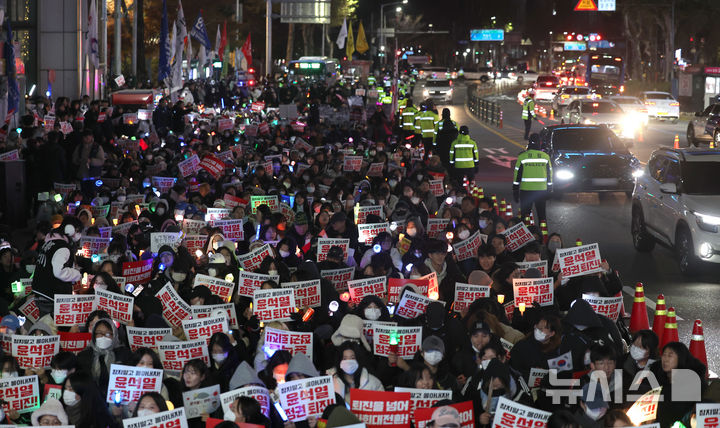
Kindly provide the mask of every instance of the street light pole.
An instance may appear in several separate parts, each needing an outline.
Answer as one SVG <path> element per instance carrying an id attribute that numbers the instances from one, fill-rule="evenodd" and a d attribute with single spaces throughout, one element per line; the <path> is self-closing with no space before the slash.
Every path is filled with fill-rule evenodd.
<path id="1" fill-rule="evenodd" d="M 266 32 L 265 63 L 265 73 L 268 77 L 271 73 L 272 57 L 272 45 L 271 47 L 272 39 L 272 0 L 266 0 L 266 24 L 265 28 Z"/>
<path id="2" fill-rule="evenodd" d="M 120 75 L 122 71 L 121 64 L 121 0 L 115 0 L 115 12 L 114 16 L 115 20 L 114 25 L 114 75 Z"/>
<path id="3" fill-rule="evenodd" d="M 381 5 L 380 12 L 380 45 L 385 47 L 386 41 L 386 28 L 384 16 L 384 10 L 386 7 L 407 4 L 409 0 L 402 0 L 404 1 L 395 2 Z M 387 46 L 385 51 L 388 51 Z"/>

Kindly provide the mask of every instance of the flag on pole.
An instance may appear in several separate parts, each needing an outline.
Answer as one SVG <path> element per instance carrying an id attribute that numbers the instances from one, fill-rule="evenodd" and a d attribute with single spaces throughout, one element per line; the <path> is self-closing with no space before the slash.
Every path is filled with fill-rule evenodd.
<path id="1" fill-rule="evenodd" d="M 348 27 L 348 36 L 346 46 L 346 55 L 348 60 L 352 60 L 352 54 L 355 52 L 354 39 L 352 27 L 352 22 Z"/>
<path id="2" fill-rule="evenodd" d="M 161 30 L 159 46 L 159 66 L 158 79 L 160 83 L 169 77 L 171 71 L 170 64 L 170 50 L 169 32 L 166 0 L 163 0 L 163 11 L 161 23 Z"/>
<path id="3" fill-rule="evenodd" d="M 246 40 L 241 49 L 244 56 L 247 62 L 247 64 L 249 67 L 252 63 L 252 52 L 251 37 L 250 33 L 249 33 Z"/>
<path id="4" fill-rule="evenodd" d="M 369 50 L 369 47 L 366 38 L 362 22 L 359 23 L 358 35 L 356 45 L 356 49 L 359 54 L 363 54 Z"/>
<path id="5" fill-rule="evenodd" d="M 207 62 L 205 45 L 201 44 L 200 45 L 198 53 L 198 66 L 201 68 L 205 67 Z"/>
<path id="6" fill-rule="evenodd" d="M 227 33 L 226 31 L 227 23 L 228 22 L 224 21 L 223 26 L 221 39 L 220 46 L 218 51 L 218 55 L 221 62 L 222 61 L 224 60 L 224 51 L 226 47 L 227 43 Z"/>
<path id="7" fill-rule="evenodd" d="M 199 15 L 193 27 L 190 32 L 190 36 L 195 39 L 204 46 L 207 50 L 211 50 L 212 47 L 202 15 Z"/>
<path id="8" fill-rule="evenodd" d="M 182 66 L 184 46 L 187 39 L 187 32 L 183 9 L 180 0 L 177 15 L 173 29 L 173 34 L 176 36 L 174 46 L 174 54 L 172 57 L 172 88 L 182 86 Z M 188 56 L 188 64 L 190 59 Z"/>
<path id="9" fill-rule="evenodd" d="M 88 29 L 84 43 L 84 48 L 85 52 L 89 57 L 89 59 L 95 69 L 99 68 L 98 36 L 97 7 L 96 0 L 90 0 L 90 8 L 88 14 Z"/>
<path id="10" fill-rule="evenodd" d="M 338 47 L 338 49 L 341 49 L 345 44 L 348 35 L 347 26 L 347 18 L 344 18 L 343 23 L 337 38 L 336 43 Z"/>
<path id="11" fill-rule="evenodd" d="M 218 24 L 217 28 L 215 46 L 214 53 L 215 57 L 219 57 L 219 53 L 220 49 L 222 36 L 221 35 L 220 25 Z"/>
<path id="12" fill-rule="evenodd" d="M 9 18 L 8 16 L 6 23 L 7 34 L 4 49 L 5 71 L 8 81 L 8 88 L 7 115 L 5 123 L 9 123 L 9 120 L 18 109 L 19 103 L 19 90 L 16 78 L 15 56 L 12 32 Z"/>

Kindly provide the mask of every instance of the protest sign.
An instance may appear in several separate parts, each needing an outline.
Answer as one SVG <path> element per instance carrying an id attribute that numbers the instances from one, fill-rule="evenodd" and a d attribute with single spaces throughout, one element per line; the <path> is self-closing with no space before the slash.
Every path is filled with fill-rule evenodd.
<path id="1" fill-rule="evenodd" d="M 264 290 L 258 289 L 254 290 L 253 299 L 253 311 L 259 320 L 264 322 L 275 321 L 291 321 L 290 315 L 295 311 L 294 289 L 290 288 L 282 288 L 280 289 L 270 289 Z"/>
<path id="2" fill-rule="evenodd" d="M 216 333 L 228 332 L 229 329 L 226 315 L 221 316 L 207 317 L 199 319 L 186 319 L 182 321 L 183 329 L 188 340 L 192 340 L 203 339 L 209 343 L 211 336 Z"/>
<path id="3" fill-rule="evenodd" d="M 109 373 L 109 379 L 106 400 L 107 403 L 121 403 L 125 404 L 138 401 L 141 395 L 147 392 L 160 392 L 162 386 L 163 370 L 136 366 L 129 366 L 117 364 L 112 364 Z"/>
<path id="4" fill-rule="evenodd" d="M 565 280 L 573 277 L 585 275 L 602 271 L 599 247 L 596 243 L 586 245 L 568 248 L 558 249 L 556 253 L 559 263 L 559 268 Z"/>
<path id="5" fill-rule="evenodd" d="M 513 289 L 515 306 L 519 306 L 523 302 L 527 308 L 531 307 L 533 302 L 537 302 L 541 306 L 549 306 L 553 304 L 554 294 L 553 278 L 515 278 L 513 281 Z"/>
<path id="6" fill-rule="evenodd" d="M 152 186 L 154 187 L 162 194 L 168 193 L 175 183 L 177 179 L 174 177 L 166 177 L 152 176 L 151 181 L 152 179 Z"/>
<path id="7" fill-rule="evenodd" d="M 230 405 L 239 397 L 250 397 L 255 399 L 260 405 L 261 411 L 266 417 L 270 417 L 270 398 L 268 389 L 261 386 L 248 386 L 222 393 L 220 397 L 221 401 L 221 405 L 224 413 L 230 411 Z"/>
<path id="8" fill-rule="evenodd" d="M 350 156 L 346 155 L 345 157 L 344 155 L 343 172 L 349 172 L 360 171 L 362 166 L 362 156 Z"/>
<path id="9" fill-rule="evenodd" d="M 277 390 L 280 400 L 281 405 L 290 421 L 295 422 L 306 420 L 310 416 L 320 416 L 327 406 L 335 403 L 335 394 L 333 381 L 331 376 L 322 376 L 286 382 L 278 385 Z"/>
<path id="10" fill-rule="evenodd" d="M 361 224 L 358 225 L 358 233 L 359 235 L 358 242 L 368 245 L 371 245 L 373 240 L 379 233 L 384 232 L 390 232 L 389 227 L 389 223 L 383 222 L 384 223 Z"/>
<path id="11" fill-rule="evenodd" d="M 696 418 L 696 428 L 710 428 L 712 427 L 717 428 L 720 424 L 720 404 L 714 403 L 697 403 L 695 412 Z"/>
<path id="12" fill-rule="evenodd" d="M 623 303 L 623 296 L 607 297 L 598 297 L 587 294 L 583 294 L 582 299 L 587 301 L 593 308 L 596 313 L 607 317 L 614 322 L 618 319 L 621 310 L 621 306 Z"/>
<path id="13" fill-rule="evenodd" d="M 185 364 L 192 359 L 202 359 L 206 364 L 210 364 L 207 342 L 203 339 L 189 341 L 162 341 L 156 342 L 157 350 L 163 365 L 164 369 L 178 374 L 181 372 Z"/>
<path id="14" fill-rule="evenodd" d="M 372 206 L 358 206 L 356 213 L 356 218 L 355 220 L 356 224 L 367 224 L 367 217 L 370 215 L 375 215 L 379 217 L 384 218 L 382 206 L 378 205 L 374 205 Z"/>
<path id="15" fill-rule="evenodd" d="M 626 413 L 634 425 L 638 425 L 643 422 L 655 419 L 657 414 L 659 401 L 663 387 L 660 386 L 645 393 L 636 401 L 632 405 Z"/>
<path id="16" fill-rule="evenodd" d="M 225 302 L 228 302 L 231 298 L 235 283 L 211 276 L 202 274 L 196 274 L 193 284 L 193 288 L 199 286 L 205 286 L 215 295 Z"/>
<path id="17" fill-rule="evenodd" d="M 446 231 L 447 227 L 450 222 L 450 219 L 442 218 L 428 218 L 427 223 L 427 234 L 428 238 L 436 238 L 442 235 Z"/>
<path id="18" fill-rule="evenodd" d="M 59 331 L 58 334 L 60 338 L 60 350 L 74 353 L 76 354 L 85 349 L 91 340 L 91 333 L 79 332 L 75 333 Z"/>
<path id="19" fill-rule="evenodd" d="M 226 240 L 235 241 L 235 242 L 245 240 L 244 236 L 243 219 L 224 219 L 214 221 L 213 226 L 222 230 L 222 233 Z"/>
<path id="20" fill-rule="evenodd" d="M 93 255 L 103 253 L 109 245 L 111 239 L 109 237 L 107 238 L 92 236 L 82 236 L 78 242 L 78 252 L 82 257 L 89 258 Z"/>
<path id="21" fill-rule="evenodd" d="M 223 316 L 227 318 L 228 328 L 239 328 L 235 305 L 232 303 L 224 303 L 226 304 L 206 305 L 191 305 L 192 317 L 194 319 L 200 319 L 212 316 L 219 316 L 219 312 L 223 312 Z"/>
<path id="22" fill-rule="evenodd" d="M 269 350 L 288 350 L 293 356 L 297 353 L 305 353 L 312 361 L 313 355 L 313 332 L 301 332 L 281 330 L 269 327 L 265 327 L 264 346 Z"/>
<path id="23" fill-rule="evenodd" d="M 273 257 L 273 252 L 269 244 L 264 244 L 263 246 L 256 248 L 248 253 L 243 255 L 238 256 L 238 262 L 240 267 L 246 271 L 253 271 L 258 268 L 264 259 L 269 256 Z"/>
<path id="24" fill-rule="evenodd" d="M 156 344 L 168 335 L 172 334 L 172 328 L 153 328 L 135 327 L 127 326 L 127 332 L 128 340 L 131 350 L 134 351 L 142 347 L 146 347 L 152 349 L 156 348 Z"/>
<path id="25" fill-rule="evenodd" d="M 199 167 L 207 171 L 215 180 L 219 180 L 223 176 L 225 168 L 224 162 L 213 155 L 209 154 L 202 159 L 199 165 Z"/>
<path id="26" fill-rule="evenodd" d="M 11 150 L 11 151 L 0 154 L 0 161 L 12 161 L 19 160 L 19 153 L 17 149 L 13 150 Z"/>
<path id="27" fill-rule="evenodd" d="M 56 326 L 73 326 L 85 324 L 89 314 L 95 309 L 95 295 L 72 295 L 56 294 L 54 297 L 54 309 L 53 313 Z"/>
<path id="28" fill-rule="evenodd" d="M 128 222 L 117 225 L 112 227 L 112 235 L 118 234 L 126 237 L 133 225 L 137 224 L 137 220 L 133 220 L 133 221 Z"/>
<path id="29" fill-rule="evenodd" d="M 251 110 L 254 112 L 260 112 L 265 109 L 265 105 L 266 106 L 264 102 L 254 102 L 252 103 L 251 104 Z"/>
<path id="30" fill-rule="evenodd" d="M 387 357 L 389 354 L 394 353 L 399 357 L 405 359 L 412 359 L 420 347 L 422 340 L 422 327 L 416 326 L 400 327 L 374 326 L 374 335 L 373 346 L 375 355 Z M 398 344 L 394 344 L 395 340 Z"/>
<path id="31" fill-rule="evenodd" d="M 171 326 L 178 327 L 182 326 L 182 320 L 189 318 L 191 315 L 191 311 L 190 307 L 177 293 L 169 281 L 156 295 L 163 305 L 163 317 Z"/>
<path id="32" fill-rule="evenodd" d="M 320 306 L 321 302 L 320 279 L 315 280 L 281 283 L 281 287 L 294 289 L 295 302 L 296 308 L 314 308 Z"/>
<path id="33" fill-rule="evenodd" d="M 246 207 L 250 203 L 246 200 L 228 193 L 223 195 L 223 201 L 225 202 L 225 206 L 232 209 L 238 206 Z"/>
<path id="34" fill-rule="evenodd" d="M 60 337 L 56 335 L 54 336 L 36 336 L 12 335 L 11 340 L 11 352 L 21 368 L 50 368 L 50 362 L 53 356 L 60 351 Z"/>
<path id="35" fill-rule="evenodd" d="M 395 315 L 408 319 L 413 319 L 425 313 L 425 311 L 428 305 L 432 300 L 425 296 L 407 290 L 403 295 L 395 311 Z"/>
<path id="36" fill-rule="evenodd" d="M 350 240 L 349 239 L 335 238 L 318 238 L 317 247 L 317 257 L 316 259 L 318 263 L 326 260 L 328 252 L 332 246 L 336 246 L 340 247 L 343 251 L 343 261 L 347 260 Z"/>
<path id="37" fill-rule="evenodd" d="M 371 163 L 366 174 L 370 177 L 382 177 L 383 175 L 384 163 L 382 162 L 379 162 L 375 163 Z"/>
<path id="38" fill-rule="evenodd" d="M 163 245 L 167 245 L 176 250 L 180 245 L 183 237 L 182 232 L 154 232 L 150 234 L 150 240 L 151 244 L 150 248 L 152 253 L 157 254 Z"/>
<path id="39" fill-rule="evenodd" d="M 515 262 L 518 266 L 519 276 L 524 276 L 526 271 L 532 268 L 540 270 L 541 277 L 549 277 L 548 270 L 548 264 L 547 260 L 538 260 L 540 261 Z"/>
<path id="40" fill-rule="evenodd" d="M 549 371 L 548 369 L 538 368 L 531 368 L 529 375 L 528 381 L 527 385 L 531 388 L 539 388 L 541 384 L 543 379 L 548 375 Z"/>
<path id="41" fill-rule="evenodd" d="M 354 280 L 355 268 L 353 267 L 344 268 L 327 270 L 321 270 L 320 273 L 321 278 L 329 280 L 333 285 L 336 291 L 340 292 L 348 290 L 348 282 Z"/>
<path id="42" fill-rule="evenodd" d="M 19 307 L 19 311 L 29 319 L 33 323 L 37 322 L 40 317 L 40 312 L 36 302 L 34 296 L 29 296 L 26 300 L 24 304 Z"/>
<path id="43" fill-rule="evenodd" d="M 193 155 L 186 159 L 178 163 L 179 172 L 182 177 L 187 177 L 193 175 L 199 171 L 200 161 L 197 154 L 193 154 Z"/>
<path id="44" fill-rule="evenodd" d="M 350 389 L 350 411 L 362 421 L 369 428 L 381 427 L 400 428 L 405 428 L 410 426 L 410 400 L 411 394 L 407 392 L 374 391 L 358 389 Z"/>
<path id="45" fill-rule="evenodd" d="M 188 251 L 191 255 L 196 256 L 196 253 L 199 249 L 204 255 L 205 244 L 207 241 L 208 235 L 186 235 L 182 245 L 187 248 Z"/>
<path id="46" fill-rule="evenodd" d="M 490 286 L 475 285 L 462 283 L 455 283 L 455 292 L 453 308 L 454 311 L 459 313 L 465 310 L 476 300 L 482 298 L 488 298 L 490 295 Z"/>
<path id="47" fill-rule="evenodd" d="M 123 419 L 123 428 L 188 428 L 188 423 L 184 407 L 180 407 L 173 410 L 166 411 L 138 417 Z"/>
<path id="48" fill-rule="evenodd" d="M 481 244 L 487 240 L 487 236 L 482 234 L 478 230 L 468 238 L 453 245 L 453 249 L 457 258 L 457 262 L 477 257 L 478 250 Z"/>
<path id="49" fill-rule="evenodd" d="M 2 407 L 5 412 L 14 410 L 21 414 L 30 412 L 36 410 L 40 404 L 39 397 L 40 391 L 38 379 L 36 375 L 5 378 L 0 379 L 0 400 L 3 401 Z"/>
<path id="50" fill-rule="evenodd" d="M 134 305 L 134 297 L 111 292 L 99 289 L 95 289 L 95 305 L 96 309 L 105 311 L 110 315 L 112 319 L 124 324 L 132 322 L 133 309 Z"/>
<path id="51" fill-rule="evenodd" d="M 372 344 L 373 340 L 375 336 L 375 327 L 379 326 L 384 327 L 396 327 L 397 323 L 393 321 L 373 321 L 363 320 L 363 334 L 369 343 Z"/>
<path id="52" fill-rule="evenodd" d="M 358 305 L 364 297 L 370 295 L 374 295 L 382 298 L 385 296 L 387 287 L 387 276 L 377 276 L 379 277 L 366 278 L 348 281 L 347 283 L 350 296 L 351 302 Z"/>
<path id="53" fill-rule="evenodd" d="M 207 222 L 201 220 L 197 220 L 184 218 L 182 224 L 182 228 L 183 232 L 187 235 L 198 235 L 201 233 L 201 229 L 207 226 Z"/>
<path id="54" fill-rule="evenodd" d="M 452 400 L 452 391 L 448 390 L 439 390 L 423 389 L 399 387 L 395 387 L 393 391 L 398 392 L 410 393 L 411 396 L 410 401 L 410 413 L 415 421 L 415 410 L 418 408 L 427 408 L 431 407 L 440 400 Z"/>
<path id="55" fill-rule="evenodd" d="M 224 219 L 229 218 L 231 214 L 231 210 L 228 208 L 208 208 L 205 215 L 205 222 L 212 222 Z"/>
<path id="56" fill-rule="evenodd" d="M 136 285 L 148 283 L 151 279 L 153 259 L 148 259 L 146 260 L 141 260 L 133 262 L 124 262 L 122 266 L 122 276 L 126 278 L 127 282 Z"/>
<path id="57" fill-rule="evenodd" d="M 257 213 L 257 207 L 261 205 L 267 205 L 273 213 L 279 210 L 279 199 L 277 195 L 264 196 L 262 195 L 253 195 L 250 199 L 250 203 L 252 215 Z"/>
<path id="58" fill-rule="evenodd" d="M 253 296 L 254 290 L 259 289 L 262 284 L 267 281 L 273 281 L 277 284 L 279 281 L 279 275 L 269 275 L 245 271 L 239 271 L 238 295 L 252 298 Z"/>
<path id="59" fill-rule="evenodd" d="M 536 427 L 545 427 L 548 419 L 551 413 L 543 411 L 524 405 L 518 403 L 504 397 L 500 397 L 495 411 L 495 415 L 492 424 L 494 428 Z"/>
<path id="60" fill-rule="evenodd" d="M 214 385 L 208 387 L 187 391 L 182 393 L 184 406 L 187 418 L 189 419 L 199 417 L 203 414 L 208 414 L 212 413 L 220 407 L 220 385 Z"/>
<path id="61" fill-rule="evenodd" d="M 523 222 L 521 222 L 507 229 L 504 233 L 506 240 L 505 246 L 509 253 L 514 252 L 535 240 L 535 238 Z"/>
<path id="62" fill-rule="evenodd" d="M 410 279 L 388 278 L 388 302 L 398 304 L 399 302 L 401 292 L 404 287 L 410 285 L 417 289 L 418 294 L 428 295 L 430 284 L 429 279 Z"/>
<path id="63" fill-rule="evenodd" d="M 222 118 L 224 119 L 219 119 L 217 122 L 217 131 L 222 132 L 226 130 L 232 130 L 234 126 L 234 121 L 231 119 L 226 119 Z"/>

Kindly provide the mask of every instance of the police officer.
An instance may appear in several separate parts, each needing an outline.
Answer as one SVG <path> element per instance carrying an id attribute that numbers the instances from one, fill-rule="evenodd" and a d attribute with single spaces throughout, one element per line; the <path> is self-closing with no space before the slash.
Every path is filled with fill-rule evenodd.
<path id="1" fill-rule="evenodd" d="M 402 127 L 406 138 L 415 134 L 415 125 L 416 115 L 420 113 L 417 108 L 413 104 L 412 98 L 406 98 L 406 107 L 402 111 Z"/>
<path id="2" fill-rule="evenodd" d="M 522 112 L 522 119 L 524 122 L 525 128 L 524 139 L 528 140 L 532 123 L 532 121 L 535 117 L 535 110 L 534 91 L 529 91 L 528 94 L 523 103 Z"/>
<path id="3" fill-rule="evenodd" d="M 479 161 L 479 154 L 476 142 L 469 137 L 469 130 L 467 126 L 461 126 L 457 138 L 452 142 L 449 153 L 449 161 L 453 169 L 456 180 L 462 185 L 463 176 L 473 177 L 476 168 Z"/>
<path id="4" fill-rule="evenodd" d="M 82 278 L 81 272 L 74 268 L 76 245 L 81 236 L 82 224 L 78 218 L 73 216 L 65 216 L 60 226 L 49 234 L 46 238 L 38 256 L 36 268 L 33 276 L 32 289 L 36 296 L 36 302 L 41 316 L 54 312 L 54 294 L 72 294 L 72 285 Z"/>
<path id="5" fill-rule="evenodd" d="M 433 137 L 433 149 L 440 157 L 443 165 L 447 165 L 449 160 L 448 154 L 449 152 L 450 146 L 457 137 L 458 133 L 458 123 L 451 119 L 449 108 L 443 108 L 441 118 L 435 127 L 435 134 Z"/>
<path id="6" fill-rule="evenodd" d="M 552 167 L 549 156 L 541 150 L 541 145 L 539 135 L 535 133 L 530 136 L 527 149 L 519 155 L 515 165 L 513 185 L 513 193 L 515 202 L 520 202 L 521 208 L 521 217 L 527 220 L 534 204 L 538 214 L 539 221 L 546 221 L 546 212 L 545 205 L 548 194 L 552 189 Z"/>
<path id="7" fill-rule="evenodd" d="M 426 151 L 431 146 L 435 133 L 435 126 L 439 119 L 436 113 L 433 112 L 427 102 L 422 104 L 422 112 L 416 115 L 415 125 L 416 133 L 420 134 Z"/>

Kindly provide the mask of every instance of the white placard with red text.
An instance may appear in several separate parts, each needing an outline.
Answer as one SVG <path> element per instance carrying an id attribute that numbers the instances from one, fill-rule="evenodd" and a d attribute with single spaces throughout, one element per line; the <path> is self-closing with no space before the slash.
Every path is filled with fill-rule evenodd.
<path id="1" fill-rule="evenodd" d="M 351 301 L 355 304 L 359 304 L 364 297 L 370 295 L 374 295 L 382 298 L 385 296 L 387 289 L 387 276 L 380 276 L 376 277 L 366 278 L 348 281 L 347 283 Z"/>
<path id="2" fill-rule="evenodd" d="M 487 235 L 484 235 L 477 231 L 467 239 L 453 245 L 453 249 L 458 261 L 461 261 L 477 257 L 478 250 L 482 243 L 487 241 Z"/>
<path id="3" fill-rule="evenodd" d="M 109 379 L 106 400 L 107 403 L 126 403 L 138 401 L 141 395 L 148 392 L 160 392 L 162 386 L 163 370 L 143 367 L 121 365 L 119 364 L 112 364 L 110 368 Z"/>
<path id="4" fill-rule="evenodd" d="M 172 330 L 171 328 L 155 328 L 133 327 L 127 326 L 127 332 L 128 340 L 131 350 L 135 351 L 141 347 L 145 347 L 155 349 L 157 342 L 161 341 L 167 336 L 171 334 Z"/>
<path id="5" fill-rule="evenodd" d="M 537 427 L 545 427 L 549 418 L 551 413 L 543 411 L 517 403 L 504 397 L 500 397 L 495 411 L 495 415 L 492 424 L 493 428 Z"/>
<path id="6" fill-rule="evenodd" d="M 515 306 L 517 307 L 523 302 L 527 308 L 532 306 L 533 302 L 537 302 L 541 306 L 549 306 L 553 304 L 554 294 L 553 278 L 515 278 L 513 281 L 513 289 Z"/>
<path id="7" fill-rule="evenodd" d="M 408 319 L 413 319 L 425 313 L 427 307 L 432 300 L 427 297 L 408 290 L 403 295 L 395 311 L 395 315 Z"/>
<path id="8" fill-rule="evenodd" d="M 395 387 L 393 392 L 408 392 L 411 394 L 410 407 L 410 411 L 414 418 L 414 411 L 418 408 L 426 408 L 434 406 L 438 401 L 445 400 L 452 400 L 452 390 L 446 390 L 423 389 L 400 387 Z"/>
<path id="9" fill-rule="evenodd" d="M 84 324 L 87 320 L 88 316 L 95 308 L 95 295 L 70 295 L 56 294 L 54 297 L 54 309 L 53 313 L 56 326 L 74 326 Z"/>
<path id="10" fill-rule="evenodd" d="M 320 416 L 327 406 L 335 403 L 335 393 L 333 381 L 331 376 L 322 376 L 286 382 L 277 386 L 277 390 L 280 400 L 281 405 L 290 421 L 295 422 L 306 420 L 310 416 Z"/>
<path id="11" fill-rule="evenodd" d="M 272 256 L 273 254 L 272 250 L 269 244 L 265 244 L 261 246 L 246 254 L 238 256 L 238 262 L 241 268 L 247 271 L 253 271 L 258 268 L 264 259 L 269 256 Z"/>
<path id="12" fill-rule="evenodd" d="M 221 394 L 221 405 L 224 413 L 229 411 L 231 404 L 239 397 L 250 397 L 255 399 L 260 405 L 261 411 L 266 417 L 270 417 L 270 398 L 268 389 L 261 386 L 247 386 L 245 387 L 226 392 Z"/>
<path id="13" fill-rule="evenodd" d="M 327 259 L 327 254 L 331 247 L 336 246 L 340 247 L 343 251 L 343 261 L 347 260 L 350 240 L 349 239 L 335 238 L 318 238 L 317 247 L 317 262 L 321 262 Z"/>
<path id="14" fill-rule="evenodd" d="M 371 206 L 359 206 L 357 210 L 356 224 L 367 224 L 367 217 L 370 215 L 375 215 L 381 218 L 384 218 L 382 206 L 378 205 Z"/>
<path id="15" fill-rule="evenodd" d="M 373 239 L 381 232 L 390 232 L 388 221 L 383 223 L 361 224 L 357 226 L 359 235 L 358 242 L 368 245 L 372 244 Z"/>
<path id="16" fill-rule="evenodd" d="M 442 235 L 446 231 L 447 227 L 451 220 L 447 218 L 428 218 L 427 223 L 427 233 L 428 238 L 436 238 Z"/>
<path id="17" fill-rule="evenodd" d="M 213 226 L 221 229 L 224 237 L 228 240 L 237 242 L 244 240 L 244 234 L 243 219 L 224 219 L 222 220 L 214 220 Z"/>
<path id="18" fill-rule="evenodd" d="M 568 248 L 558 249 L 556 253 L 559 263 L 560 270 L 564 279 L 600 272 L 604 269 L 600 266 L 601 260 L 599 249 L 598 243 L 596 243 L 586 245 Z"/>
<path id="19" fill-rule="evenodd" d="M 470 305 L 476 300 L 482 298 L 488 298 L 490 295 L 490 286 L 475 285 L 462 283 L 455 283 L 455 292 L 453 308 L 454 312 L 461 312 L 469 308 Z"/>
<path id="20" fill-rule="evenodd" d="M 191 156 L 191 157 L 178 163 L 179 172 L 182 177 L 187 177 L 193 175 L 199 171 L 200 160 L 196 153 Z"/>
<path id="21" fill-rule="evenodd" d="M 183 370 L 184 364 L 193 359 L 202 359 L 206 364 L 210 364 L 207 342 L 203 339 L 189 341 L 161 341 L 156 343 L 158 352 L 164 369 L 177 374 Z"/>
<path id="22" fill-rule="evenodd" d="M 354 280 L 355 268 L 351 266 L 351 267 L 337 269 L 327 270 L 321 270 L 320 273 L 321 278 L 329 280 L 333 285 L 336 290 L 340 292 L 348 290 L 348 282 Z"/>
<path id="23" fill-rule="evenodd" d="M 163 305 L 163 317 L 171 326 L 178 327 L 182 326 L 182 320 L 190 318 L 191 314 L 190 306 L 180 297 L 172 286 L 169 281 L 156 295 Z"/>
<path id="24" fill-rule="evenodd" d="M 6 412 L 10 410 L 15 410 L 19 413 L 27 413 L 36 410 L 40 404 L 40 389 L 37 375 L 30 376 L 14 377 L 0 379 L 0 399 L 6 403 L 1 406 Z"/>
<path id="25" fill-rule="evenodd" d="M 321 281 L 319 279 L 314 280 L 295 282 L 281 283 L 281 287 L 294 289 L 295 303 L 297 308 L 305 308 L 309 307 L 312 308 L 319 307 L 321 303 L 321 296 L 320 285 Z"/>
<path id="26" fill-rule="evenodd" d="M 269 275 L 245 271 L 240 271 L 239 276 L 238 295 L 252 298 L 255 290 L 260 288 L 262 284 L 267 281 L 273 281 L 277 284 L 279 281 L 279 275 Z"/>
<path id="27" fill-rule="evenodd" d="M 192 340 L 203 339 L 209 343 L 211 336 L 216 333 L 226 333 L 229 329 L 226 315 L 221 316 L 200 318 L 201 319 L 187 319 L 182 321 L 182 324 L 185 335 L 188 340 Z"/>
<path id="28" fill-rule="evenodd" d="M 123 419 L 123 428 L 188 428 L 188 422 L 185 413 L 184 407 L 180 407 L 173 410 L 151 414 L 151 415 L 132 418 Z"/>
<path id="29" fill-rule="evenodd" d="M 623 296 L 611 297 L 598 297 L 586 294 L 582 294 L 582 299 L 587 301 L 593 308 L 596 313 L 607 317 L 614 322 L 618 320 L 623 302 Z"/>
<path id="30" fill-rule="evenodd" d="M 294 295 L 295 290 L 291 288 L 282 288 L 280 289 L 270 289 L 264 290 L 258 289 L 254 291 L 253 300 L 253 311 L 259 320 L 264 322 L 275 321 L 291 321 L 290 315 L 295 312 L 296 305 Z"/>
<path id="31" fill-rule="evenodd" d="M 549 277 L 548 270 L 548 264 L 547 260 L 540 260 L 538 261 L 530 261 L 516 262 L 520 275 L 520 276 L 524 276 L 526 271 L 529 269 L 534 268 L 539 270 L 542 277 Z"/>
<path id="32" fill-rule="evenodd" d="M 57 354 L 60 350 L 60 336 L 37 336 L 11 335 L 11 345 L 12 355 L 16 360 L 21 368 L 50 368 L 50 362 L 53 356 Z"/>
<path id="33" fill-rule="evenodd" d="M 300 353 L 306 354 L 312 361 L 313 357 L 313 332 L 300 332 L 283 330 L 265 327 L 264 346 L 273 350 L 287 350 L 293 355 Z"/>
<path id="34" fill-rule="evenodd" d="M 536 239 L 535 238 L 523 222 L 521 222 L 509 228 L 503 233 L 506 238 L 506 242 L 505 246 L 509 253 L 516 251 Z"/>
<path id="35" fill-rule="evenodd" d="M 209 275 L 197 274 L 195 277 L 193 284 L 193 288 L 199 286 L 205 286 L 214 294 L 226 302 L 230 300 L 234 287 L 234 283 L 226 280 L 210 276 Z"/>
<path id="36" fill-rule="evenodd" d="M 343 171 L 348 172 L 360 171 L 362 166 L 362 160 L 363 160 L 362 156 L 347 156 L 347 154 L 344 158 Z"/>
<path id="37" fill-rule="evenodd" d="M 408 359 L 412 359 L 417 351 L 419 350 L 422 342 L 422 327 L 418 326 L 398 327 L 376 326 L 374 328 L 373 346 L 375 355 L 386 357 L 391 353 L 397 354 L 399 358 Z M 396 332 L 398 345 L 390 345 L 390 339 L 391 335 Z"/>

